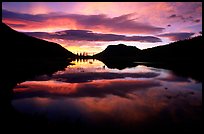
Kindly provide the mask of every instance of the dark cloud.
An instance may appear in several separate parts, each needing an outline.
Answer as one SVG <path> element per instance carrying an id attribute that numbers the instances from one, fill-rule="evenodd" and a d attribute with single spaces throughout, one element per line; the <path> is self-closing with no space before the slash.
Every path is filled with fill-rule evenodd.
<path id="1" fill-rule="evenodd" d="M 67 31 L 62 31 L 53 33 L 39 32 L 26 32 L 26 34 L 32 36 L 40 38 L 49 39 L 58 39 L 71 40 L 75 40 L 82 41 L 80 40 L 87 41 L 132 41 L 149 42 L 153 42 L 151 43 L 157 42 L 161 42 L 161 39 L 157 37 L 151 36 L 129 36 L 114 34 L 109 34 L 93 33 L 92 31 L 84 30 L 65 30 Z"/>
<path id="2" fill-rule="evenodd" d="M 163 31 L 165 29 L 161 27 L 158 27 L 147 24 L 136 22 L 134 18 L 132 18 L 133 16 L 133 14 L 127 14 L 116 17 L 110 18 L 103 14 L 95 15 L 91 15 L 71 14 L 54 13 L 44 14 L 39 14 L 35 15 L 27 14 L 15 13 L 10 11 L 4 10 L 2 10 L 2 18 L 5 19 L 21 20 L 39 22 L 43 22 L 49 19 L 52 19 L 54 24 L 55 22 L 54 20 L 60 18 L 64 19 L 68 19 L 73 20 L 78 27 L 83 27 L 83 29 L 95 29 L 100 28 L 107 29 L 112 32 L 121 32 L 126 33 L 124 32 L 131 33 L 158 33 Z"/>
<path id="3" fill-rule="evenodd" d="M 17 20 L 24 20 L 37 22 L 41 22 L 47 19 L 46 18 L 44 15 L 35 15 L 25 14 L 17 13 L 5 10 L 2 10 L 2 18 L 5 18 Z"/>
<path id="4" fill-rule="evenodd" d="M 177 17 L 176 14 L 173 14 L 168 17 L 169 18 L 173 18 Z"/>
<path id="5" fill-rule="evenodd" d="M 162 37 L 166 37 L 173 41 L 182 40 L 189 38 L 196 33 L 188 33 L 182 32 L 184 33 L 169 33 L 157 35 L 157 36 Z"/>
<path id="6" fill-rule="evenodd" d="M 197 23 L 200 22 L 200 19 L 196 19 L 196 20 L 193 21 Z"/>
<path id="7" fill-rule="evenodd" d="M 193 22 L 197 23 L 200 22 L 200 19 L 195 19 L 195 18 L 191 16 L 186 17 L 183 15 L 179 15 L 173 14 L 171 15 L 167 18 L 172 19 L 178 19 L 184 22 Z"/>
<path id="8" fill-rule="evenodd" d="M 168 23 L 167 27 L 171 27 L 170 23 L 169 25 Z"/>

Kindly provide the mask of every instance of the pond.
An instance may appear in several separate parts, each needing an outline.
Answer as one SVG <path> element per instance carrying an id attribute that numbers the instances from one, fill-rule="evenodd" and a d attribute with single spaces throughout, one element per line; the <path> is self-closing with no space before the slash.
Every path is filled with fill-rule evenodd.
<path id="1" fill-rule="evenodd" d="M 143 132 L 155 130 L 163 131 L 163 129 L 181 130 L 183 132 L 201 127 L 202 121 L 202 83 L 189 77 L 178 76 L 170 70 L 142 65 L 138 65 L 134 67 L 124 68 L 126 69 L 109 68 L 101 61 L 93 59 L 77 59 L 63 71 L 58 71 L 51 75 L 43 75 L 35 77 L 33 80 L 26 81 L 19 84 L 13 89 L 14 95 L 13 93 L 12 105 L 16 111 L 24 115 L 38 119 L 48 122 L 48 124 L 55 124 L 49 126 L 63 126 L 76 129 L 82 131 L 114 130 L 128 132 Z"/>

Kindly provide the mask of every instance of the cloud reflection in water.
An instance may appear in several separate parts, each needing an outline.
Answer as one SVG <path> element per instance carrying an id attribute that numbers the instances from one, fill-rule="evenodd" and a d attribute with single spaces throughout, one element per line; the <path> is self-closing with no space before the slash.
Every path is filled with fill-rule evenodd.
<path id="1" fill-rule="evenodd" d="M 143 66 L 127 69 L 118 72 L 113 69 L 97 70 L 98 66 L 94 66 L 94 62 L 91 67 L 95 71 L 91 72 L 89 67 L 77 66 L 68 67 L 65 71 L 56 73 L 51 76 L 46 76 L 46 75 L 38 77 L 33 81 L 27 81 L 17 85 L 14 91 L 14 98 L 12 102 L 13 106 L 19 111 L 23 113 L 36 114 L 41 114 L 46 116 L 51 120 L 66 120 L 75 122 L 80 119 L 81 123 L 88 124 L 92 127 L 95 125 L 114 125 L 112 124 L 129 128 L 131 126 L 135 128 L 141 128 L 142 125 L 157 121 L 161 121 L 165 124 L 166 119 L 175 124 L 179 122 L 184 123 L 188 120 L 198 119 L 200 116 L 200 107 L 202 107 L 202 84 L 191 79 L 181 77 L 174 74 L 169 71 L 161 69 L 156 69 Z M 84 68 L 83 72 L 74 73 L 76 68 Z"/>

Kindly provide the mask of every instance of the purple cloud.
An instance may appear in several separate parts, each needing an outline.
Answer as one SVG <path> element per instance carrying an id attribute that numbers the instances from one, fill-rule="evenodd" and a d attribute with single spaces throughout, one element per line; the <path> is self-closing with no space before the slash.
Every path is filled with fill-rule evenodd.
<path id="1" fill-rule="evenodd" d="M 41 22 L 45 20 L 46 20 L 46 16 L 42 15 L 35 15 L 25 14 L 17 13 L 5 10 L 2 10 L 2 18 L 12 19 L 17 20 L 24 20 L 37 22 Z"/>
<path id="2" fill-rule="evenodd" d="M 70 40 L 87 41 L 133 41 L 146 42 L 150 42 L 152 43 L 157 42 L 161 42 L 161 39 L 157 37 L 151 36 L 129 36 L 114 34 L 109 34 L 93 33 L 92 31 L 84 30 L 64 30 L 66 31 L 61 31 L 52 33 L 40 32 L 26 32 L 27 35 L 33 36 L 38 38 L 51 39 L 59 39 Z"/>
<path id="3" fill-rule="evenodd" d="M 189 38 L 196 33 L 190 33 L 184 32 L 182 33 L 169 33 L 157 35 L 157 36 L 162 37 L 166 37 L 173 41 L 182 40 Z"/>
<path id="4" fill-rule="evenodd" d="M 103 14 L 95 15 L 91 15 L 71 14 L 57 13 L 39 14 L 35 15 L 29 14 L 15 13 L 10 11 L 4 10 L 2 10 L 2 18 L 4 19 L 8 19 L 26 21 L 40 22 L 44 22 L 47 20 L 52 19 L 54 24 L 55 23 L 55 19 L 68 19 L 73 20 L 78 27 L 83 27 L 83 29 L 97 29 L 101 27 L 104 29 L 109 30 L 109 32 L 138 33 L 142 33 L 149 34 L 158 33 L 162 32 L 165 28 L 154 26 L 147 24 L 134 21 L 137 19 L 133 18 L 132 18 L 134 14 L 127 14 L 116 17 L 110 18 Z"/>
<path id="5" fill-rule="evenodd" d="M 111 31 L 116 32 L 120 32 L 122 28 L 123 33 L 124 32 L 133 32 L 139 33 L 137 32 L 144 33 L 156 33 L 161 32 L 165 29 L 164 28 L 158 27 L 153 26 L 141 23 L 134 21 L 136 19 L 129 19 L 131 18 L 133 14 L 125 14 L 127 15 L 122 15 L 118 17 L 109 18 L 105 15 L 81 15 L 80 17 L 78 16 L 73 15 L 72 17 L 83 25 L 87 27 L 85 28 L 90 28 L 94 26 L 103 26 L 107 28 L 111 29 Z"/>

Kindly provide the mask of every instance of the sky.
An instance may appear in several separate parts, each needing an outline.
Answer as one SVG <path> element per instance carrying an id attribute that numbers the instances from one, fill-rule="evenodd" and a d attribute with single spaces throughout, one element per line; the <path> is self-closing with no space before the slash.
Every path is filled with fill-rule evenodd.
<path id="1" fill-rule="evenodd" d="M 56 42 L 74 53 L 88 52 L 90 54 L 94 54 L 102 51 L 109 45 L 124 44 L 137 47 L 140 49 L 144 49 L 167 44 L 172 42 L 189 38 L 203 34 L 202 33 L 202 2 L 2 2 L 2 21 L 13 29 L 41 39 Z"/>

